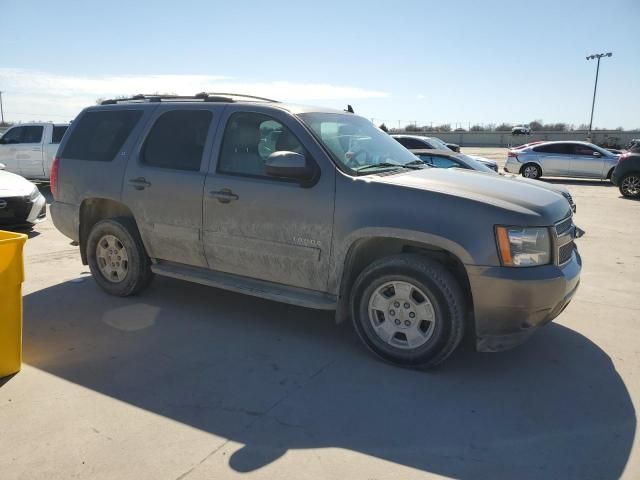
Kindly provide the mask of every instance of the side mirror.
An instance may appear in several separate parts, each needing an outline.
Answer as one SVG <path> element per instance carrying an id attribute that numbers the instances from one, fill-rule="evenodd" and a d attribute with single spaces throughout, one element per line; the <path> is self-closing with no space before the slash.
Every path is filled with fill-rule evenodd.
<path id="1" fill-rule="evenodd" d="M 0 170 L 2 170 L 6 169 L 6 165 L 2 163 L 0 163 Z"/>
<path id="2" fill-rule="evenodd" d="M 309 180 L 313 175 L 313 171 L 307 164 L 305 156 L 301 154 L 289 151 L 276 151 L 267 157 L 265 164 L 265 171 L 268 176 L 281 177 L 300 180 Z"/>
<path id="3" fill-rule="evenodd" d="M 603 155 L 600 152 L 594 151 L 593 154 L 594 157 L 600 157 Z"/>

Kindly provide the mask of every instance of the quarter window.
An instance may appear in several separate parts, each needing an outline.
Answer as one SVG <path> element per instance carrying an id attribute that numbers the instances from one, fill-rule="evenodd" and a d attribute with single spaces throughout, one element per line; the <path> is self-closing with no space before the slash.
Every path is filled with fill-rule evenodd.
<path id="1" fill-rule="evenodd" d="M 52 135 L 52 139 L 51 143 L 54 144 L 59 144 L 61 141 L 68 127 L 66 126 L 54 126 L 53 129 Z"/>
<path id="2" fill-rule="evenodd" d="M 265 176 L 265 163 L 269 155 L 277 151 L 289 151 L 302 154 L 309 158 L 304 148 L 300 142 L 286 126 L 268 116 L 255 113 L 235 113 L 229 118 L 225 131 L 217 169 L 219 172 L 242 175 L 257 176 Z"/>
<path id="3" fill-rule="evenodd" d="M 73 130 L 61 156 L 65 158 L 95 161 L 112 161 L 141 117 L 142 110 L 102 110 L 87 112 L 82 116 Z"/>
<path id="4" fill-rule="evenodd" d="M 207 110 L 177 110 L 164 113 L 158 118 L 148 135 L 141 156 L 142 163 L 152 166 L 171 169 L 193 171 L 200 170 L 204 149 L 213 113 Z"/>

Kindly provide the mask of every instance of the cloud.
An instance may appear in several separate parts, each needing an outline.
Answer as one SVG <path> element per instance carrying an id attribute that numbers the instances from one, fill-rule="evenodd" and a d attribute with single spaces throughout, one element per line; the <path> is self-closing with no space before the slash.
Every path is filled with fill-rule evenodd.
<path id="1" fill-rule="evenodd" d="M 290 102 L 310 102 L 340 100 L 347 100 L 387 97 L 389 93 L 350 86 L 316 83 L 280 81 L 250 82 L 223 76 L 189 74 L 169 75 L 110 75 L 80 76 L 62 75 L 23 69 L 0 68 L 0 89 L 4 92 L 5 116 L 7 120 L 33 120 L 37 119 L 70 120 L 84 107 L 94 104 L 96 99 L 141 93 L 168 92 L 185 95 L 190 95 L 203 91 L 234 92 L 267 97 Z"/>

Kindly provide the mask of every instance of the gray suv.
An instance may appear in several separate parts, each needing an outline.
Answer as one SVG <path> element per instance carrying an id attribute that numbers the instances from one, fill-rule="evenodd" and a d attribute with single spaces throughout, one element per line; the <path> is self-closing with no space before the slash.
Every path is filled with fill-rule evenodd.
<path id="1" fill-rule="evenodd" d="M 158 274 L 311 308 L 335 311 L 338 321 L 350 318 L 364 344 L 385 360 L 405 366 L 431 366 L 442 362 L 457 348 L 465 332 L 474 336 L 479 351 L 494 351 L 513 347 L 562 312 L 577 289 L 582 262 L 574 243 L 576 232 L 568 202 L 556 193 L 481 172 L 430 168 L 366 119 L 347 112 L 291 105 L 234 95 L 199 94 L 193 97 L 140 96 L 86 108 L 71 125 L 52 167 L 52 218 L 58 230 L 79 243 L 82 261 L 89 266 L 97 283 L 111 295 L 127 296 L 141 292 Z"/>

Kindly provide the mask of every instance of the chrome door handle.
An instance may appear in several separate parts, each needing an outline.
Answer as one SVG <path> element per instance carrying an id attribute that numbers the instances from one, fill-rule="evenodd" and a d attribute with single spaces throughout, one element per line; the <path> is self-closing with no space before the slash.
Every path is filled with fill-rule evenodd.
<path id="1" fill-rule="evenodd" d="M 144 177 L 140 177 L 133 179 L 129 179 L 129 183 L 133 185 L 136 190 L 142 190 L 146 188 L 151 186 L 151 183 L 147 181 Z"/>
<path id="2" fill-rule="evenodd" d="M 209 194 L 212 197 L 217 199 L 221 203 L 229 203 L 233 200 L 239 200 L 239 195 L 235 194 L 228 188 L 223 189 L 218 191 L 210 191 Z"/>

